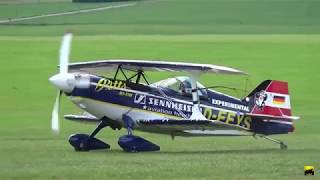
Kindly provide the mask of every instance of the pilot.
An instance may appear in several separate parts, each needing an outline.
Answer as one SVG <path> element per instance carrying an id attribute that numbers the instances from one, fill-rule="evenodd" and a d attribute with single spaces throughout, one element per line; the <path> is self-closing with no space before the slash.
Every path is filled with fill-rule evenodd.
<path id="1" fill-rule="evenodd" d="M 191 97 L 192 95 L 192 88 L 190 79 L 186 79 L 186 80 L 180 82 L 179 89 L 179 91 L 181 95 Z M 200 100 L 201 99 L 208 100 L 208 96 L 206 90 L 198 90 Z"/>
<path id="2" fill-rule="evenodd" d="M 183 96 L 190 96 L 192 95 L 192 91 L 191 82 L 187 80 L 185 80 L 181 82 L 180 85 L 179 90 Z"/>

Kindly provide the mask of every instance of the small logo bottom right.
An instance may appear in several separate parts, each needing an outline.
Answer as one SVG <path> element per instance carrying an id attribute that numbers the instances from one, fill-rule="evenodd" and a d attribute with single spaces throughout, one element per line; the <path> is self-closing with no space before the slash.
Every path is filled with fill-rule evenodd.
<path id="1" fill-rule="evenodd" d="M 307 175 L 314 175 L 314 166 L 304 166 L 304 173 L 305 177 Z"/>

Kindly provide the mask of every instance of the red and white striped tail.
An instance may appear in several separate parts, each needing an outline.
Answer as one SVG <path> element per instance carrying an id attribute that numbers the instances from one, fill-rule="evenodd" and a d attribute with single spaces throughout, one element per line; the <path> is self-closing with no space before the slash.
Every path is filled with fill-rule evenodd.
<path id="1" fill-rule="evenodd" d="M 280 117 L 286 117 L 291 116 L 291 111 L 290 98 L 288 88 L 288 83 L 286 82 L 273 80 L 269 80 L 262 83 L 264 87 L 260 86 L 259 90 L 256 87 L 254 94 L 254 104 L 251 112 L 252 114 L 263 115 L 268 115 Z"/>

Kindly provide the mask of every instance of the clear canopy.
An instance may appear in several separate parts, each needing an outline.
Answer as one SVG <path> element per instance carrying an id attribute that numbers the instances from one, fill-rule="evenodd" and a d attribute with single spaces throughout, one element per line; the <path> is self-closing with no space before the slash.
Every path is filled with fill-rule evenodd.
<path id="1" fill-rule="evenodd" d="M 159 87 L 163 87 L 168 88 L 181 94 L 182 95 L 187 95 L 187 96 L 191 95 L 192 91 L 191 84 L 191 79 L 190 77 L 182 76 L 177 76 L 179 77 L 170 78 L 159 81 L 152 84 L 154 86 Z M 198 89 L 199 96 L 204 96 L 207 94 L 205 88 L 201 83 L 197 82 L 197 88 L 201 89 L 199 91 Z"/>

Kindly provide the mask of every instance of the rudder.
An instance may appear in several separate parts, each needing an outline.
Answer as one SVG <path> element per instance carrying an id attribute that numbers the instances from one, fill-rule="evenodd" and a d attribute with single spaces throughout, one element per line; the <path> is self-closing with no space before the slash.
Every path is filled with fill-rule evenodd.
<path id="1" fill-rule="evenodd" d="M 291 116 L 291 108 L 289 92 L 288 87 L 288 83 L 283 81 L 271 80 L 265 80 L 252 91 L 247 97 L 249 101 L 249 104 L 251 108 L 251 112 L 249 113 L 255 114 L 262 115 L 279 116 L 277 117 Z"/>

